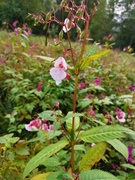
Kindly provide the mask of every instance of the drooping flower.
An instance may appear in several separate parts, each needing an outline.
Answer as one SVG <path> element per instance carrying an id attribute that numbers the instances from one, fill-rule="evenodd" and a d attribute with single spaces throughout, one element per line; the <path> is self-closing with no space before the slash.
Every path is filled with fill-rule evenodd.
<path id="1" fill-rule="evenodd" d="M 55 62 L 54 67 L 50 69 L 50 74 L 55 81 L 56 81 L 56 85 L 59 85 L 63 79 L 65 79 L 67 74 L 66 73 L 65 71 L 67 70 L 68 66 L 64 58 L 63 57 L 59 57 Z"/>
<path id="2" fill-rule="evenodd" d="M 101 84 L 101 79 L 98 77 L 95 82 L 95 85 L 100 86 Z"/>
<path id="3" fill-rule="evenodd" d="M 37 119 L 30 121 L 30 123 L 29 124 L 25 124 L 25 129 L 28 131 L 35 131 L 42 130 L 49 131 L 54 130 L 53 124 L 52 126 L 51 124 L 49 125 L 47 124 L 47 120 L 45 119 L 42 120 L 38 118 L 39 119 Z"/>
<path id="4" fill-rule="evenodd" d="M 25 129 L 28 131 L 38 131 L 41 127 L 41 123 L 42 125 L 41 119 L 36 119 L 31 121 L 30 122 L 30 123 L 25 125 Z"/>
<path id="5" fill-rule="evenodd" d="M 125 122 L 125 116 L 126 114 L 121 110 L 117 108 L 115 112 L 117 120 L 120 122 Z"/>
<path id="6" fill-rule="evenodd" d="M 71 23 L 70 21 L 67 17 L 64 22 L 63 30 L 65 33 L 69 31 L 70 29 L 75 27 L 75 25 L 72 21 Z"/>

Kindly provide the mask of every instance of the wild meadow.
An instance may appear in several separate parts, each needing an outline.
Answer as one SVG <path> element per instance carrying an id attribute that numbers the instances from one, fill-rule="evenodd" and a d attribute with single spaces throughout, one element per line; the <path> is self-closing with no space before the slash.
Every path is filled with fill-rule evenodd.
<path id="1" fill-rule="evenodd" d="M 122 51 L 113 47 L 115 39 L 112 34 L 108 34 L 104 37 L 104 44 L 100 44 L 92 41 L 88 36 L 88 30 L 91 19 L 96 12 L 97 5 L 95 5 L 91 14 L 88 13 L 87 8 L 85 4 L 77 5 L 71 1 L 70 5 L 63 0 L 58 8 L 66 12 L 67 17 L 63 21 L 57 19 L 51 9 L 47 14 L 40 13 L 29 15 L 34 19 L 36 23 L 43 23 L 46 29 L 52 23 L 58 23 L 61 27 L 58 37 L 40 36 L 33 35 L 31 30 L 26 23 L 21 28 L 16 20 L 12 25 L 12 31 L 0 31 L 0 109 L 0 179 L 3 180 L 135 180 L 135 74 L 135 58 L 131 48 L 128 46 Z M 76 31 L 76 39 L 74 42 L 69 38 L 72 34 L 72 30 Z M 84 23 L 85 27 L 83 31 L 79 27 L 79 22 Z"/>

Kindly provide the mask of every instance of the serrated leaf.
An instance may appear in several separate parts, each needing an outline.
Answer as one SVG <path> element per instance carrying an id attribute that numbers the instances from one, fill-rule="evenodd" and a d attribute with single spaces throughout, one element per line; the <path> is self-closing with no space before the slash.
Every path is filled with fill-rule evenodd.
<path id="1" fill-rule="evenodd" d="M 24 170 L 23 176 L 23 180 L 30 172 L 41 164 L 45 162 L 49 157 L 57 152 L 61 149 L 65 147 L 68 143 L 68 141 L 66 140 L 62 140 L 54 144 L 52 144 L 46 147 L 37 154 L 31 159 L 30 160 L 26 166 Z"/>
<path id="2" fill-rule="evenodd" d="M 129 129 L 122 126 L 116 125 L 103 125 L 105 126 L 101 126 L 95 127 L 80 134 L 80 139 L 81 139 L 86 142 L 92 143 L 93 142 L 99 142 L 106 141 L 118 138 L 126 137 L 131 134 L 135 135 L 135 132 Z"/>
<path id="3" fill-rule="evenodd" d="M 106 142 L 102 142 L 100 143 L 99 143 L 92 147 L 88 151 L 84 156 L 80 163 L 79 168 L 80 171 L 84 170 L 88 170 L 92 168 L 95 163 L 99 162 L 99 161 L 103 156 L 105 152 L 107 147 L 107 143 Z"/>
<path id="4" fill-rule="evenodd" d="M 93 170 L 90 170 L 82 171 L 79 176 L 81 179 L 82 180 L 120 180 L 118 178 L 114 176 L 110 173 L 100 170 L 95 170 L 97 169 Z"/>
<path id="5" fill-rule="evenodd" d="M 30 180 L 46 180 L 47 176 L 51 173 L 50 172 L 46 172 L 48 173 L 39 174 L 31 178 Z"/>
<path id="6" fill-rule="evenodd" d="M 82 69 L 88 67 L 89 65 L 92 60 L 96 60 L 100 58 L 102 56 L 106 54 L 111 50 L 107 49 L 105 50 L 104 50 L 100 52 L 85 58 L 81 60 L 77 63 L 76 67 Z"/>
<path id="7" fill-rule="evenodd" d="M 89 48 L 89 50 L 84 54 L 84 58 L 88 57 L 96 53 L 98 49 L 98 46 L 96 44 L 92 44 Z"/>
<path id="8" fill-rule="evenodd" d="M 117 139 L 106 141 L 110 144 L 120 153 L 127 159 L 128 159 L 128 150 L 126 146 L 125 147 L 125 143 L 124 145 L 120 140 Z"/>

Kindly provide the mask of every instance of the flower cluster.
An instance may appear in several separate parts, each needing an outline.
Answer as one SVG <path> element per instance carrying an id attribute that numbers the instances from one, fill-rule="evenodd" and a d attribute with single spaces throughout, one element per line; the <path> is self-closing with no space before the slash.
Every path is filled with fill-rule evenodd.
<path id="1" fill-rule="evenodd" d="M 112 34 L 108 34 L 108 35 L 103 37 L 103 40 L 106 41 L 113 41 L 114 40 L 114 36 Z"/>
<path id="2" fill-rule="evenodd" d="M 121 110 L 117 108 L 115 111 L 116 117 L 119 122 L 125 122 L 125 113 Z"/>
<path id="3" fill-rule="evenodd" d="M 16 35 L 18 35 L 21 30 L 23 34 L 27 36 L 31 34 L 31 29 L 26 26 L 28 25 L 24 24 L 23 25 L 22 29 L 18 28 L 17 27 L 18 21 L 16 21 L 18 20 L 14 21 L 12 25 L 13 25 L 14 29 L 15 36 Z"/>
<path id="4" fill-rule="evenodd" d="M 130 45 L 128 46 L 123 48 L 123 51 L 126 52 L 130 53 L 134 50 L 133 49 Z"/>
<path id="5" fill-rule="evenodd" d="M 38 118 L 39 119 L 35 119 L 31 121 L 30 122 L 29 124 L 25 124 L 25 129 L 28 131 L 36 131 L 41 130 L 50 131 L 54 129 L 53 126 L 54 125 L 49 125 L 47 124 L 47 120 L 43 119 L 45 120 L 42 120 Z"/>
<path id="6" fill-rule="evenodd" d="M 68 66 L 64 58 L 63 57 L 59 57 L 55 62 L 54 67 L 50 69 L 50 74 L 55 81 L 56 81 L 56 85 L 59 85 L 63 79 L 65 79 L 67 75 L 65 71 L 67 70 Z"/>

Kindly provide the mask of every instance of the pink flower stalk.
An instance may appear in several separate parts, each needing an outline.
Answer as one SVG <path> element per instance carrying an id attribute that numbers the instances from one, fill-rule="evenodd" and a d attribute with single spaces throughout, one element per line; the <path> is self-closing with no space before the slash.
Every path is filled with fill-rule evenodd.
<path id="1" fill-rule="evenodd" d="M 27 25 L 25 24 L 24 23 L 22 29 L 25 30 L 27 29 Z"/>
<path id="2" fill-rule="evenodd" d="M 95 85 L 100 86 L 101 84 L 101 79 L 98 77 L 95 82 Z"/>
<path id="3" fill-rule="evenodd" d="M 132 150 L 133 150 L 132 146 L 128 146 L 128 162 L 131 163 L 132 163 L 133 160 L 132 155 Z"/>
<path id="4" fill-rule="evenodd" d="M 65 33 L 69 31 L 70 29 L 75 27 L 75 25 L 72 21 L 70 26 L 70 21 L 67 17 L 64 22 L 63 30 Z"/>
<path id="5" fill-rule="evenodd" d="M 30 123 L 25 125 L 25 129 L 28 131 L 38 131 L 41 127 L 41 122 L 42 124 L 41 119 L 34 119 L 36 120 L 32 120 Z"/>
<path id="6" fill-rule="evenodd" d="M 88 109 L 88 113 L 91 117 L 95 118 L 96 116 L 96 114 L 94 110 L 93 111 L 93 107 L 90 107 L 89 111 Z"/>
<path id="7" fill-rule="evenodd" d="M 14 32 L 17 36 L 19 33 L 18 29 L 16 28 L 15 27 Z"/>
<path id="8" fill-rule="evenodd" d="M 125 122 L 125 114 L 122 110 L 118 109 L 117 108 L 115 112 L 117 120 L 120 122 Z"/>
<path id="9" fill-rule="evenodd" d="M 65 79 L 67 74 L 66 74 L 65 70 L 67 70 L 68 66 L 64 58 L 63 57 L 59 57 L 55 62 L 54 67 L 50 69 L 50 74 L 55 81 L 56 81 L 56 85 L 59 85 L 63 79 Z"/>
<path id="10" fill-rule="evenodd" d="M 39 82 L 38 85 L 39 86 L 35 89 L 39 92 L 41 92 L 41 87 L 42 89 L 43 82 Z"/>
<path id="11" fill-rule="evenodd" d="M 16 26 L 18 22 L 19 21 L 14 21 L 12 25 L 14 26 L 12 27 L 16 27 Z"/>

